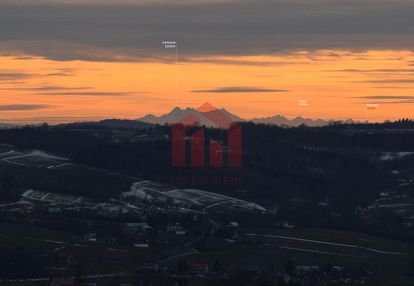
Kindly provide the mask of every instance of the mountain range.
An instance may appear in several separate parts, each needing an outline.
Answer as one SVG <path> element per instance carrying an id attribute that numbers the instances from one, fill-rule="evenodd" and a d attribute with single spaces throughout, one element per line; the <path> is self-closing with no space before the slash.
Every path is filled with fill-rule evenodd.
<path id="1" fill-rule="evenodd" d="M 180 123 L 189 124 L 197 123 L 200 125 L 204 125 L 208 127 L 217 127 L 226 128 L 233 122 L 251 122 L 259 124 L 265 124 L 290 127 L 294 127 L 304 125 L 312 127 L 325 126 L 333 122 L 333 120 L 312 119 L 308 118 L 298 117 L 290 119 L 280 115 L 276 115 L 271 117 L 257 118 L 246 120 L 224 109 L 216 109 L 207 104 L 197 109 L 191 108 L 187 108 L 183 109 L 176 107 L 171 111 L 169 113 L 158 116 L 151 114 L 145 116 L 137 119 L 139 121 L 154 124 L 161 124 L 159 125 Z M 340 122 L 347 123 L 358 123 L 350 119 Z"/>
<path id="2" fill-rule="evenodd" d="M 0 129 L 7 129 L 16 127 L 16 125 L 6 124 L 4 123 L 0 123 Z"/>

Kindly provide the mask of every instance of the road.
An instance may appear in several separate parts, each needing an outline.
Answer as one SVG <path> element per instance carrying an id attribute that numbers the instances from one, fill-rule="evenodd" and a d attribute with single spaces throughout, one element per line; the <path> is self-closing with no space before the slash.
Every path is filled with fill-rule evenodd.
<path id="1" fill-rule="evenodd" d="M 340 243 L 325 241 L 308 239 L 299 237 L 286 236 L 276 235 L 265 234 L 247 233 L 244 235 L 256 237 L 254 236 L 269 238 L 274 238 L 283 240 L 292 241 L 307 242 L 305 243 L 324 245 L 340 247 L 345 248 L 349 248 L 363 250 L 370 252 L 376 253 L 376 254 L 404 256 L 408 255 L 407 253 L 387 251 L 370 248 L 359 245 L 351 244 Z M 299 249 L 303 251 L 316 252 L 321 250 L 307 249 Z M 339 253 L 335 253 L 333 254 L 342 255 Z M 283 246 L 286 248 L 288 246 Z"/>

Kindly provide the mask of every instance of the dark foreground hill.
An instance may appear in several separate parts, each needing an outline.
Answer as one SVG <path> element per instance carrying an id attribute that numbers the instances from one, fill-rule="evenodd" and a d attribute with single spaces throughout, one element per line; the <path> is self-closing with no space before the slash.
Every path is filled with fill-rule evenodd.
<path id="1" fill-rule="evenodd" d="M 339 279 L 371 285 L 380 285 L 399 280 L 402 285 L 410 285 L 413 274 L 412 270 L 414 198 L 414 124 L 409 121 L 379 124 L 337 124 L 315 128 L 306 127 L 286 128 L 248 123 L 242 124 L 242 141 L 243 163 L 241 168 L 171 167 L 171 129 L 167 126 L 140 124 L 124 121 L 113 120 L 97 123 L 80 123 L 55 126 L 42 126 L 0 130 L 0 215 L 7 233 L 0 231 L 0 251 L 6 259 L 1 260 L 0 277 L 11 280 L 22 277 L 48 281 L 53 269 L 62 269 L 74 277 L 79 270 L 84 283 L 96 282 L 98 278 L 116 279 L 113 273 L 124 273 L 118 278 L 130 284 L 129 279 L 140 279 L 136 268 L 155 264 L 168 270 L 157 270 L 156 279 L 173 279 L 179 275 L 198 278 L 196 270 L 201 261 L 213 269 L 206 272 L 209 279 L 226 279 L 226 285 L 238 285 L 238 275 L 245 275 L 245 279 L 256 277 L 263 282 L 288 275 L 307 286 L 310 275 L 328 284 Z M 205 136 L 216 139 L 223 147 L 227 145 L 226 129 L 206 129 Z M 69 253 L 77 261 L 63 268 L 57 257 Z M 34 271 L 15 271 L 18 264 L 21 270 L 33 262 L 38 266 Z M 20 248 L 25 250 L 19 261 L 10 260 Z M 188 130 L 190 136 L 198 127 Z"/>

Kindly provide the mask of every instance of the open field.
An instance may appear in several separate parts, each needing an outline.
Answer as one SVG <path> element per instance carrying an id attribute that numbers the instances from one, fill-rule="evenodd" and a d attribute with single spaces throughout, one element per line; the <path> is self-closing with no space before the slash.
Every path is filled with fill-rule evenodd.
<path id="1" fill-rule="evenodd" d="M 69 233 L 57 231 L 53 231 L 37 226 L 25 224 L 12 224 L 0 223 L 0 254 L 4 254 L 17 251 L 29 253 L 39 258 L 42 263 L 48 264 L 52 262 L 55 256 L 63 253 L 74 257 L 74 261 L 73 265 L 64 264 L 75 273 L 77 269 L 81 269 L 83 274 L 94 275 L 101 275 L 121 271 L 130 271 L 148 261 L 153 261 L 165 259 L 169 257 L 178 255 L 185 251 L 171 248 L 137 248 L 115 244 L 111 244 L 84 240 L 83 238 Z"/>
<path id="2" fill-rule="evenodd" d="M 262 235 L 271 239 L 276 240 L 277 236 L 284 237 L 291 237 L 313 241 L 328 241 L 334 244 L 355 245 L 361 248 L 377 248 L 385 251 L 406 253 L 414 250 L 414 245 L 383 239 L 378 237 L 366 234 L 353 232 L 327 229 L 311 228 L 302 227 L 294 229 L 251 229 L 245 230 L 245 233 L 249 233 L 252 235 Z"/>
<path id="3" fill-rule="evenodd" d="M 203 211 L 225 208 L 229 210 L 238 208 L 247 210 L 265 212 L 266 209 L 257 204 L 231 197 L 215 193 L 194 189 L 177 189 L 163 185 L 155 184 L 150 181 L 141 181 L 133 184 L 128 192 L 125 192 L 120 196 L 124 199 L 132 198 L 140 200 L 147 200 L 157 202 L 167 203 L 168 202 L 176 205 Z"/>

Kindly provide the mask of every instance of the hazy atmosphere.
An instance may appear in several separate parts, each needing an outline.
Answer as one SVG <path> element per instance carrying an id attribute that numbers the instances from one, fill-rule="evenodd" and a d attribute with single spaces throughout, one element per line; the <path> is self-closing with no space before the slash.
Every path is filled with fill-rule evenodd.
<path id="1" fill-rule="evenodd" d="M 377 121 L 391 120 L 411 116 L 414 110 L 414 39 L 413 2 L 400 0 L 325 1 L 321 0 L 309 1 L 302 0 L 206 1 L 81 1 L 8 1 L 0 0 L 0 121 L 28 123 L 47 121 L 53 123 L 113 117 L 135 119 L 150 113 L 158 115 L 169 112 L 174 107 L 196 107 L 207 101 L 216 106 L 224 107 L 245 119 L 280 115 L 292 118 L 297 116 L 325 119 L 347 119 Z M 166 49 L 162 41 L 175 41 L 177 49 Z"/>

